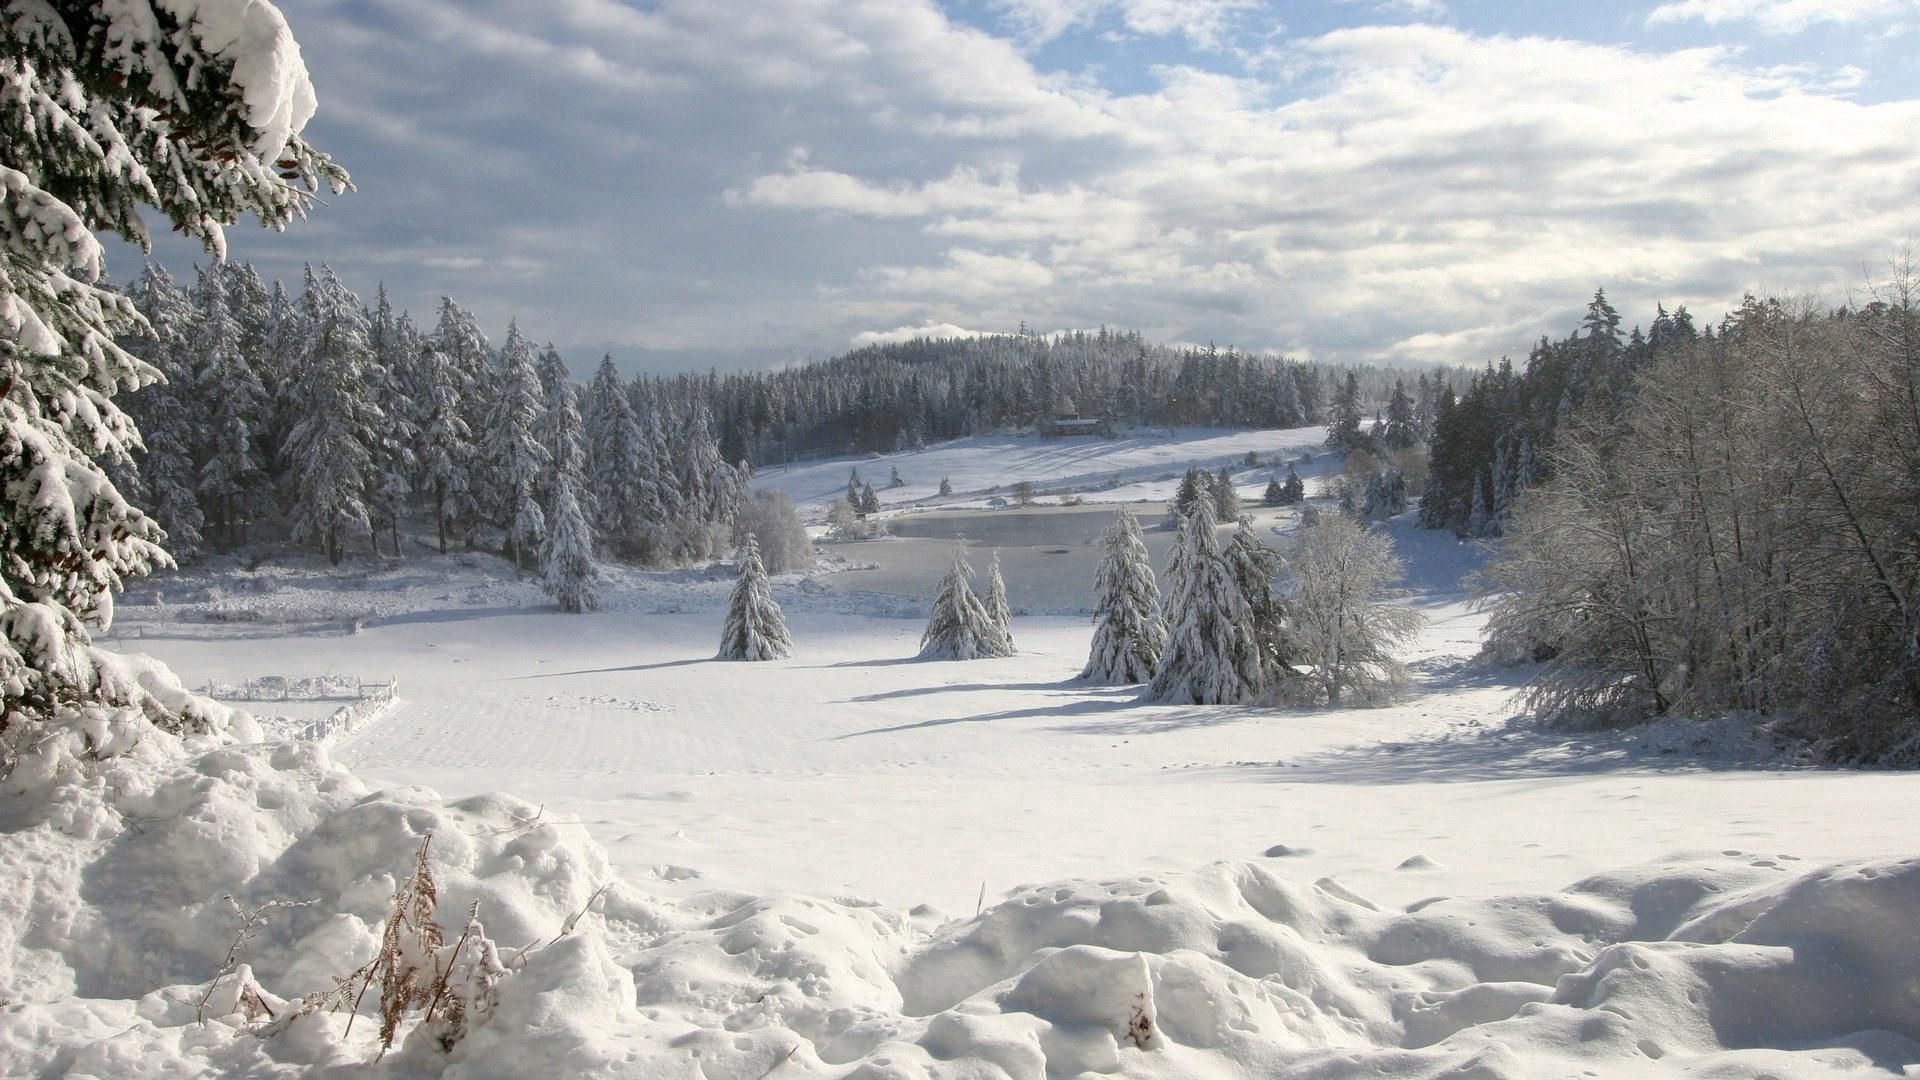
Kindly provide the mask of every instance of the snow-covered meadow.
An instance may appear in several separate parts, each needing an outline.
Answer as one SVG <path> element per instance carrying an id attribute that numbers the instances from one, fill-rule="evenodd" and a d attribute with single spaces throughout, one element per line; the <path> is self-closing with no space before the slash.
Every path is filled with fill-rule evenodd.
<path id="1" fill-rule="evenodd" d="M 366 1024 L 344 1041 L 338 1016 L 259 1040 L 231 1016 L 201 1027 L 194 1004 L 221 967 L 235 924 L 223 899 L 318 901 L 276 913 L 244 949 L 254 979 L 281 999 L 321 989 L 371 955 L 390 892 L 430 829 L 448 912 L 478 898 L 488 931 L 506 947 L 550 939 L 583 907 L 579 926 L 505 979 L 497 1012 L 446 1060 L 415 1046 L 386 1060 L 396 1074 L 763 1077 L 1390 1076 L 1858 1076 L 1920 1063 L 1920 862 L 1909 861 L 1915 777 L 1798 767 L 1789 751 L 1706 724 L 1573 738 L 1507 723 L 1520 673 L 1473 666 L 1482 623 L 1460 585 L 1481 552 L 1402 517 L 1389 525 L 1427 626 L 1412 650 L 1415 692 L 1395 707 L 1333 711 L 1137 704 L 1134 690 L 1075 685 L 1091 632 L 1083 615 L 1016 615 L 1018 656 L 956 663 L 912 659 L 950 540 L 824 545 L 842 563 L 773 581 L 796 645 L 791 659 L 752 664 L 713 661 L 730 571 L 610 572 L 604 611 L 568 616 L 491 555 L 420 556 L 344 574 L 317 562 L 211 563 L 134 588 L 107 643 L 163 659 L 190 685 L 331 674 L 398 682 L 400 701 L 316 738 L 228 747 L 104 773 L 43 805 L 8 796 L 5 872 L 32 886 L 1 895 L 0 1055 L 23 1075 L 293 1074 L 372 1059 Z M 1102 442 L 969 441 L 898 458 L 908 496 L 950 477 L 956 504 L 980 507 L 988 487 L 1122 476 L 1105 498 L 1165 495 L 1184 466 L 1306 450 L 1304 431 Z M 812 464 L 763 477 L 817 507 L 855 465 L 878 483 L 895 460 Z M 922 583 L 855 568 L 891 545 L 924 551 Z M 1060 590 L 1091 590 L 1091 561 L 1041 556 Z M 998 534 L 1016 612 L 1026 606 L 1017 535 Z M 1258 510 L 1262 531 L 1289 529 L 1292 517 Z M 1243 474 L 1251 506 L 1268 470 Z"/>

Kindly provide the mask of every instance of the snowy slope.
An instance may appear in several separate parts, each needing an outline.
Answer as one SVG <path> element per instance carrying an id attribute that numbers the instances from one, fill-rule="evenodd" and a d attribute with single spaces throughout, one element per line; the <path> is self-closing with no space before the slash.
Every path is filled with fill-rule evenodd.
<path id="1" fill-rule="evenodd" d="M 494 1018 L 449 1059 L 416 1047 L 386 1059 L 393 1075 L 575 1075 L 651 1077 L 1262 1077 L 1853 1076 L 1920 1063 L 1920 1018 L 1909 984 L 1920 963 L 1920 864 L 1908 861 L 1916 777 L 1804 769 L 1754 741 L 1695 743 L 1708 727 L 1570 737 L 1507 723 L 1516 674 L 1471 667 L 1482 623 L 1458 588 L 1480 551 L 1398 519 L 1391 526 L 1428 627 L 1411 652 L 1419 687 L 1401 706 L 1350 711 L 1138 706 L 1127 690 L 1072 685 L 1091 633 L 1083 618 L 1017 616 L 1018 657 L 979 662 L 914 662 L 924 600 L 824 585 L 854 574 L 774 579 L 797 646 L 793 659 L 752 665 L 712 661 L 729 572 L 614 573 L 607 612 L 568 617 L 493 559 L 421 557 L 344 581 L 303 562 L 187 574 L 143 586 L 121 609 L 123 639 L 168 661 L 188 683 L 333 672 L 400 681 L 400 706 L 329 743 L 192 752 L 44 794 L 0 796 L 0 869 L 24 887 L 0 891 L 0 1057 L 25 1073 L 289 1075 L 371 1059 L 365 1021 L 346 1039 L 338 1016 L 262 1042 L 233 1016 L 201 1028 L 186 1005 L 217 970 L 234 930 L 223 896 L 318 900 L 277 917 L 247 950 L 262 987 L 284 998 L 320 987 L 370 954 L 391 888 L 425 829 L 435 829 L 448 911 L 479 898 L 489 931 L 505 943 L 547 939 L 604 884 L 581 928 L 508 977 Z M 1132 468 L 1170 472 L 1232 452 L 1213 438 L 1139 449 Z M 1058 458 L 1058 473 L 1110 474 L 1109 461 Z M 986 457 L 963 445 L 927 451 L 953 462 Z"/>
<path id="2" fill-rule="evenodd" d="M 1225 464 L 1237 468 L 1250 451 L 1269 461 L 1323 453 L 1326 428 L 1318 427 L 1272 430 L 1204 429 L 1136 429 L 1112 438 L 1042 438 L 1030 435 L 978 436 L 936 444 L 923 450 L 865 457 L 826 459 L 760 469 L 750 486 L 784 492 L 804 511 L 819 512 L 845 492 L 850 471 L 857 469 L 863 481 L 875 487 L 885 506 L 978 506 L 990 495 L 1006 495 L 1012 484 L 1028 480 L 1048 494 L 1072 490 L 1090 501 L 1129 501 L 1170 496 L 1183 470 L 1194 465 L 1214 470 Z M 937 496 L 941 478 L 949 479 L 954 497 Z M 898 468 L 904 486 L 888 489 L 892 469 Z"/>

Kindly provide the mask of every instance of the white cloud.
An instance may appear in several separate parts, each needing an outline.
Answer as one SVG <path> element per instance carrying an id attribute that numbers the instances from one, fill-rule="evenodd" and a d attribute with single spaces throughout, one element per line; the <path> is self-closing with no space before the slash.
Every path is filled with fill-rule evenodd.
<path id="1" fill-rule="evenodd" d="M 984 336 L 992 332 L 969 329 L 945 322 L 910 326 L 903 326 L 884 331 L 866 330 L 852 335 L 849 342 L 854 348 L 900 343 L 916 339 L 939 339 L 970 338 Z"/>
<path id="2" fill-rule="evenodd" d="M 1107 323 L 1162 326 L 1185 338 L 1311 349 L 1318 354 L 1467 360 L 1523 348 L 1542 332 L 1556 332 L 1597 284 L 1631 304 L 1730 302 L 1758 271 L 1834 284 L 1877 249 L 1920 227 L 1912 181 L 1920 155 L 1903 133 L 1920 128 L 1920 105 L 1861 105 L 1830 94 L 1858 77 L 1810 68 L 1746 69 L 1725 49 L 1652 53 L 1559 40 L 1487 38 L 1429 25 L 1348 29 L 1294 44 L 1278 57 L 1310 90 L 1278 105 L 1260 80 L 1174 69 L 1156 93 L 1085 100 L 1119 130 L 1125 149 L 1048 181 L 1004 169 L 987 182 L 965 168 L 919 184 L 816 167 L 756 178 L 745 202 L 886 218 L 970 243 L 920 265 L 885 263 L 865 274 L 885 298 L 919 298 L 970 319 L 1022 317 L 1037 325 Z M 965 158 L 968 148 L 936 137 L 928 145 Z"/>
<path id="3" fill-rule="evenodd" d="M 1004 168 L 994 180 L 984 179 L 978 170 L 961 166 L 944 179 L 917 185 L 878 186 L 841 172 L 806 168 L 803 160 L 786 172 L 756 177 L 743 189 L 730 189 L 724 196 L 731 203 L 799 210 L 833 211 L 876 217 L 915 217 L 940 212 L 991 207 L 1016 192 Z"/>
<path id="4" fill-rule="evenodd" d="M 1920 11 L 1914 0 L 1674 0 L 1655 7 L 1646 20 L 1649 26 L 1692 21 L 1712 26 L 1730 23 L 1752 23 L 1764 32 L 1778 34 L 1797 33 L 1819 23 L 1847 24 L 1888 20 Z"/>
<path id="5" fill-rule="evenodd" d="M 385 278 L 397 301 L 428 311 L 440 292 L 556 339 L 824 354 L 884 328 L 1124 325 L 1160 337 L 1341 358 L 1483 359 L 1565 331 L 1597 284 L 1634 320 L 1659 300 L 1712 314 L 1755 282 L 1834 290 L 1900 238 L 1920 233 L 1920 102 L 1853 100 L 1867 75 L 1836 62 L 1749 64 L 1732 48 L 1659 51 L 1540 38 L 1489 37 L 1431 25 L 1356 27 L 1283 43 L 1229 73 L 1169 65 L 1130 93 L 1038 68 L 1018 42 L 953 22 L 924 0 L 660 0 L 643 11 L 615 0 L 557 0 L 548 19 L 530 21 L 512 0 L 359 0 L 366 24 L 296 24 L 322 94 L 314 137 L 352 168 L 363 189 L 257 253 L 269 271 L 296 278 L 300 259 L 327 260 L 355 283 Z"/>
<path id="6" fill-rule="evenodd" d="M 1073 29 L 1090 27 L 1104 17 L 1112 16 L 1127 33 L 1160 37 L 1182 36 L 1204 47 L 1218 47 L 1233 21 L 1264 8 L 1263 0 L 994 0 L 993 6 L 1002 12 L 1015 31 L 1028 42 L 1046 43 Z"/>

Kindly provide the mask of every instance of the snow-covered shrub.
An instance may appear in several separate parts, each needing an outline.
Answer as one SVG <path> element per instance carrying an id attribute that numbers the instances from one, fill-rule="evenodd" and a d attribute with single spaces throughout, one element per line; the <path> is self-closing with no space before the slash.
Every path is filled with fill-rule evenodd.
<path id="1" fill-rule="evenodd" d="M 877 519 L 865 516 L 849 501 L 843 498 L 834 500 L 828 510 L 829 538 L 836 541 L 858 541 L 876 539 L 888 535 L 884 523 Z"/>
<path id="2" fill-rule="evenodd" d="M 1392 698 L 1406 684 L 1406 669 L 1393 652 L 1416 633 L 1424 621 L 1418 611 L 1392 602 L 1387 588 L 1403 575 L 1403 567 L 1387 536 L 1371 531 L 1355 517 L 1345 514 L 1324 514 L 1299 529 L 1290 556 L 1289 568 L 1296 581 L 1289 602 L 1289 626 L 1329 705 L 1339 707 L 1350 691 L 1369 704 Z"/>
<path id="3" fill-rule="evenodd" d="M 809 570 L 814 564 L 814 553 L 811 541 L 795 510 L 792 501 L 782 492 L 765 488 L 742 501 L 734 525 L 735 547 L 742 547 L 749 536 L 757 543 L 764 567 L 770 575 Z"/>

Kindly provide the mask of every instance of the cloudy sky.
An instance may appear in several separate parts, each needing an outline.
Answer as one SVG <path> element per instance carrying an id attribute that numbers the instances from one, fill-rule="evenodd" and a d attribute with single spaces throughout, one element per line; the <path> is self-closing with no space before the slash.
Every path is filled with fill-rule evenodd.
<path id="1" fill-rule="evenodd" d="M 356 288 L 380 282 L 427 323 L 441 293 L 463 301 L 495 332 L 511 317 L 587 371 L 605 348 L 631 370 L 768 364 L 837 352 L 908 328 L 1129 327 L 1168 341 L 1227 343 L 1310 358 L 1475 362 L 1524 351 L 1536 336 L 1569 330 L 1596 285 L 1642 324 L 1659 301 L 1715 316 L 1748 288 L 1845 296 L 1920 231 L 1920 0 L 1690 0 L 1580 5 L 1452 0 L 1340 0 L 1316 5 L 1223 0 L 278 0 L 303 47 L 321 102 L 307 135 L 352 170 L 358 186 L 282 236 L 236 227 L 232 252 L 292 281 L 302 260 L 328 261 Z M 179 269 L 197 253 L 164 243 L 159 257 Z"/>

